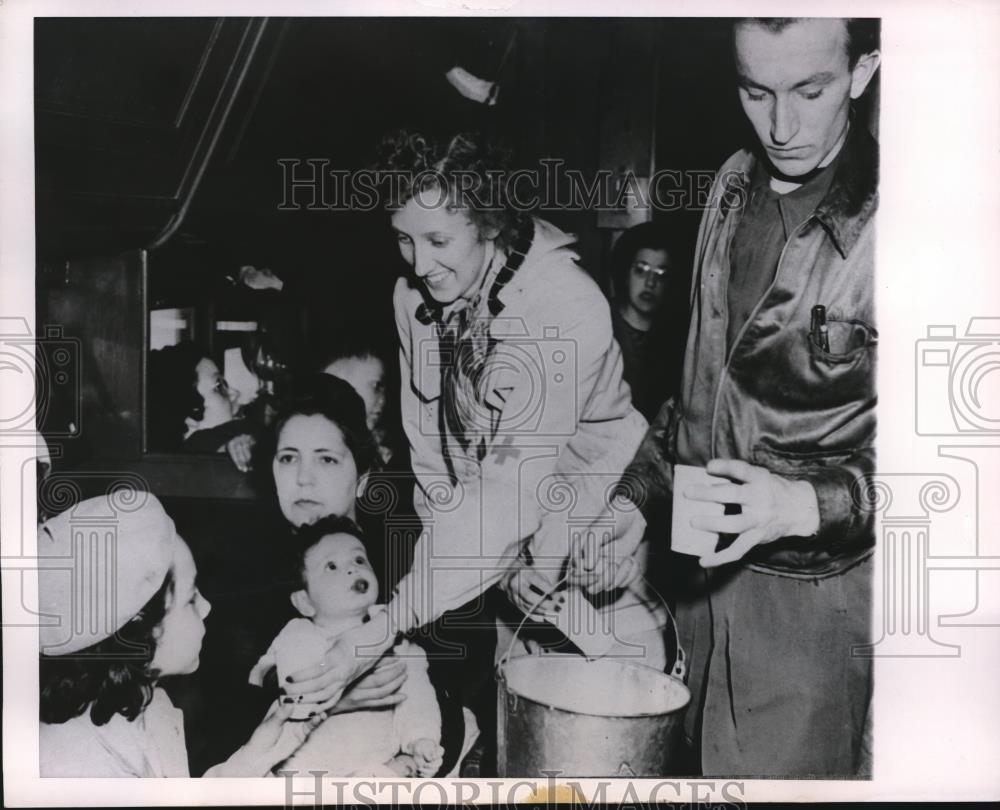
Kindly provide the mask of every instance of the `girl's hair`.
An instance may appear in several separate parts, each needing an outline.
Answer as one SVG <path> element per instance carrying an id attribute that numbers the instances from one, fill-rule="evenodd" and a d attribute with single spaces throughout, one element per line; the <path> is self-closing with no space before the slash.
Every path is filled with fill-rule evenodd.
<path id="1" fill-rule="evenodd" d="M 305 524 L 295 530 L 293 537 L 293 550 L 291 558 L 290 582 L 295 590 L 305 588 L 305 555 L 324 538 L 336 534 L 345 534 L 357 538 L 365 548 L 367 555 L 369 551 L 369 546 L 362 530 L 354 520 L 344 516 L 329 515 L 309 524 Z"/>
<path id="2" fill-rule="evenodd" d="M 298 415 L 322 415 L 341 431 L 346 446 L 352 454 L 359 477 L 369 471 L 375 461 L 377 450 L 374 439 L 368 429 L 364 402 L 350 384 L 339 378 L 321 372 L 293 378 L 277 402 L 275 416 L 268 429 L 254 448 L 254 469 L 263 474 L 270 490 L 274 491 L 272 465 L 281 431 L 291 418 Z"/>
<path id="3" fill-rule="evenodd" d="M 363 328 L 343 328 L 333 333 L 321 352 L 316 354 L 315 371 L 320 372 L 336 361 L 348 359 L 364 359 L 371 358 L 379 360 L 386 367 L 385 357 L 386 351 L 373 334 Z"/>
<path id="4" fill-rule="evenodd" d="M 681 247 L 685 242 L 660 223 L 647 222 L 634 226 L 623 232 L 616 242 L 611 254 L 611 269 L 612 291 L 615 297 L 620 300 L 627 295 L 628 276 L 636 255 L 640 249 L 662 250 L 667 252 L 672 271 L 676 273 L 684 269 Z"/>
<path id="5" fill-rule="evenodd" d="M 430 139 L 419 133 L 401 131 L 386 138 L 382 143 L 376 170 L 388 174 L 387 182 L 383 184 L 383 204 L 390 210 L 401 207 L 418 193 L 430 189 L 440 189 L 454 208 L 465 211 L 481 236 L 494 228 L 498 233 L 495 244 L 502 249 L 507 248 L 529 212 L 517 208 L 507 195 L 510 153 L 477 134 L 462 133 L 445 140 Z"/>
<path id="6" fill-rule="evenodd" d="M 147 394 L 148 412 L 147 421 L 148 441 L 150 448 L 157 450 L 173 450 L 181 447 L 187 428 L 185 420 L 189 417 L 200 421 L 204 415 L 204 400 L 197 388 L 198 378 L 196 366 L 208 355 L 193 343 L 186 341 L 149 353 L 149 368 L 147 378 Z"/>
<path id="7" fill-rule="evenodd" d="M 166 614 L 168 601 L 173 598 L 174 588 L 173 572 L 168 572 L 163 584 L 139 612 L 112 636 L 90 647 L 67 656 L 40 656 L 40 720 L 45 723 L 62 723 L 81 715 L 89 708 L 90 718 L 95 725 L 104 725 L 117 713 L 132 721 L 141 714 L 152 699 L 154 685 L 159 673 L 151 668 L 161 624 Z"/>

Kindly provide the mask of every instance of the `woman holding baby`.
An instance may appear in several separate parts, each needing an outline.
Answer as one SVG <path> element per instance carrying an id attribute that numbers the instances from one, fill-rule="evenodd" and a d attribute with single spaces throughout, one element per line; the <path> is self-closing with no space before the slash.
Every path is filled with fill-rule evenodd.
<path id="1" fill-rule="evenodd" d="M 414 499 L 424 527 L 411 570 L 399 583 L 384 615 L 337 639 L 320 665 L 293 678 L 286 691 L 322 705 L 339 698 L 342 681 L 366 670 L 397 636 L 426 625 L 498 584 L 506 595 L 498 609 L 498 656 L 514 645 L 513 627 L 528 615 L 533 620 L 519 637 L 558 623 L 564 606 L 584 598 L 614 631 L 604 650 L 664 669 L 667 663 L 663 640 L 666 612 L 644 589 L 643 519 L 637 511 L 610 497 L 647 428 L 644 418 L 632 407 L 606 300 L 598 287 L 576 263 L 572 236 L 515 208 L 507 199 L 501 155 L 466 135 L 437 143 L 404 133 L 387 145 L 380 168 L 403 178 L 385 201 L 400 251 L 414 275 L 398 282 L 394 296 L 402 375 L 401 409 L 417 482 Z M 359 644 L 372 652 L 356 656 Z"/>
<path id="2" fill-rule="evenodd" d="M 663 641 L 666 612 L 644 589 L 643 519 L 637 510 L 610 496 L 645 432 L 646 420 L 632 407 L 605 297 L 576 261 L 572 236 L 519 210 L 507 201 L 502 156 L 466 135 L 435 143 L 416 135 L 401 135 L 388 145 L 381 167 L 409 180 L 396 184 L 386 203 L 401 254 L 413 270 L 413 277 L 399 280 L 394 296 L 402 375 L 401 409 L 417 482 L 413 496 L 424 530 L 414 550 L 414 564 L 382 608 L 369 604 L 322 635 L 322 660 L 281 665 L 282 707 L 295 707 L 315 726 L 331 713 L 401 704 L 400 685 L 412 671 L 404 656 L 384 657 L 400 636 L 425 626 L 498 585 L 505 596 L 497 601 L 498 656 L 516 645 L 514 628 L 526 624 L 519 637 L 544 639 L 568 605 L 588 604 L 611 629 L 604 651 L 664 669 L 668 663 Z M 295 527 L 313 524 L 329 515 L 356 518 L 355 499 L 374 452 L 364 421 L 364 405 L 355 394 L 354 404 L 332 414 L 306 396 L 288 406 L 273 427 L 273 444 L 261 443 L 283 516 Z M 347 553 L 341 562 L 327 558 L 353 583 L 366 566 L 346 530 L 318 537 L 298 558 L 299 592 L 289 619 L 313 620 L 308 583 L 318 552 Z M 399 747 L 426 774 L 434 767 L 436 752 L 419 735 Z M 264 757 L 251 745 L 254 769 L 268 769 L 294 752 L 273 744 Z M 285 738 L 282 714 L 264 742 Z"/>
<path id="3" fill-rule="evenodd" d="M 130 492 L 85 501 L 39 526 L 39 554 L 80 566 L 74 576 L 63 567 L 45 569 L 39 577 L 41 611 L 60 620 L 41 631 L 40 755 L 42 776 L 189 776 L 183 715 L 159 683 L 162 678 L 191 675 L 199 669 L 210 605 L 197 588 L 194 558 L 157 499 L 150 494 Z M 366 423 L 364 404 L 348 383 L 324 374 L 299 380 L 282 403 L 269 437 L 259 446 L 268 459 L 282 516 L 297 530 L 283 547 L 286 571 L 275 571 L 275 581 L 288 586 L 279 594 L 254 594 L 288 622 L 252 670 L 243 670 L 242 678 L 260 686 L 276 672 L 281 680 L 320 660 L 331 642 L 364 623 L 379 596 L 379 583 L 357 523 L 356 498 L 377 450 Z M 336 686 L 340 698 L 321 707 L 286 693 L 276 701 L 273 687 L 260 693 L 266 701 L 239 701 L 232 692 L 226 698 L 241 704 L 240 728 L 231 730 L 243 743 L 206 771 L 205 776 L 266 776 L 278 769 L 322 769 L 336 775 L 434 776 L 442 766 L 441 711 L 422 651 L 405 643 L 358 681 L 344 675 Z M 90 551 L 74 556 L 77 520 L 87 527 L 111 514 L 115 531 L 113 600 L 99 599 L 101 583 L 88 579 Z M 82 539 L 94 545 L 97 536 L 90 532 Z"/>

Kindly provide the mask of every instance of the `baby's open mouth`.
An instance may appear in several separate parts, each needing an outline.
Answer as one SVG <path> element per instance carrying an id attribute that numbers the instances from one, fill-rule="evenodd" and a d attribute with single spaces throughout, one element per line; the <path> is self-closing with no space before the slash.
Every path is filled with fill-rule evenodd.
<path id="1" fill-rule="evenodd" d="M 363 579 L 357 579 L 351 586 L 353 590 L 357 592 L 362 594 L 367 593 L 370 587 L 368 581 Z"/>

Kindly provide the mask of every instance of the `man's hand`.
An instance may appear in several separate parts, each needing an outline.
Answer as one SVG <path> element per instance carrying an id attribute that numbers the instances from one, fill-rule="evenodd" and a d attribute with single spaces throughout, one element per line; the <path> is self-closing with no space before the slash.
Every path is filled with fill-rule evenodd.
<path id="1" fill-rule="evenodd" d="M 713 459 L 706 467 L 709 474 L 731 479 L 734 483 L 691 486 L 682 495 L 693 500 L 725 504 L 737 504 L 742 508 L 739 515 L 718 515 L 693 517 L 690 522 L 693 528 L 724 534 L 738 534 L 737 538 L 727 549 L 700 558 L 702 567 L 713 567 L 739 560 L 753 547 L 790 536 L 809 537 L 819 531 L 819 511 L 815 489 L 807 482 L 783 478 L 763 468 L 738 460 Z"/>
<path id="2" fill-rule="evenodd" d="M 226 444 L 226 448 L 233 463 L 241 472 L 245 473 L 250 470 L 252 461 L 252 452 L 255 442 L 254 436 L 247 434 L 240 434 L 232 439 Z"/>
<path id="3" fill-rule="evenodd" d="M 413 757 L 418 775 L 424 777 L 433 777 L 441 767 L 443 763 L 444 749 L 432 739 L 426 738 L 421 738 L 405 744 L 402 750 Z"/>
<path id="4" fill-rule="evenodd" d="M 258 268 L 249 265 L 245 265 L 240 268 L 239 275 L 239 280 L 250 289 L 259 290 L 273 289 L 279 291 L 283 288 L 283 281 L 278 277 L 268 268 Z"/>

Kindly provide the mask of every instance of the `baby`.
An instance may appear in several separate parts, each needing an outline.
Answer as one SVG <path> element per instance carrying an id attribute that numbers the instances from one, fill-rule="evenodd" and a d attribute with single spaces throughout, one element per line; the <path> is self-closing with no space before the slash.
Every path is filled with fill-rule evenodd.
<path id="1" fill-rule="evenodd" d="M 369 563 L 359 528 L 349 518 L 327 517 L 299 529 L 296 564 L 300 587 L 291 594 L 292 603 L 301 616 L 286 624 L 250 673 L 249 682 L 261 686 L 266 673 L 276 665 L 279 682 L 284 682 L 285 677 L 320 662 L 334 638 L 366 621 L 378 597 L 378 581 Z M 394 652 L 407 663 L 407 678 L 401 688 L 407 699 L 393 707 L 336 714 L 323 721 L 289 760 L 282 764 L 281 770 L 322 770 L 336 776 L 434 776 L 442 763 L 440 708 L 428 676 L 426 656 L 419 647 L 403 641 Z"/>

